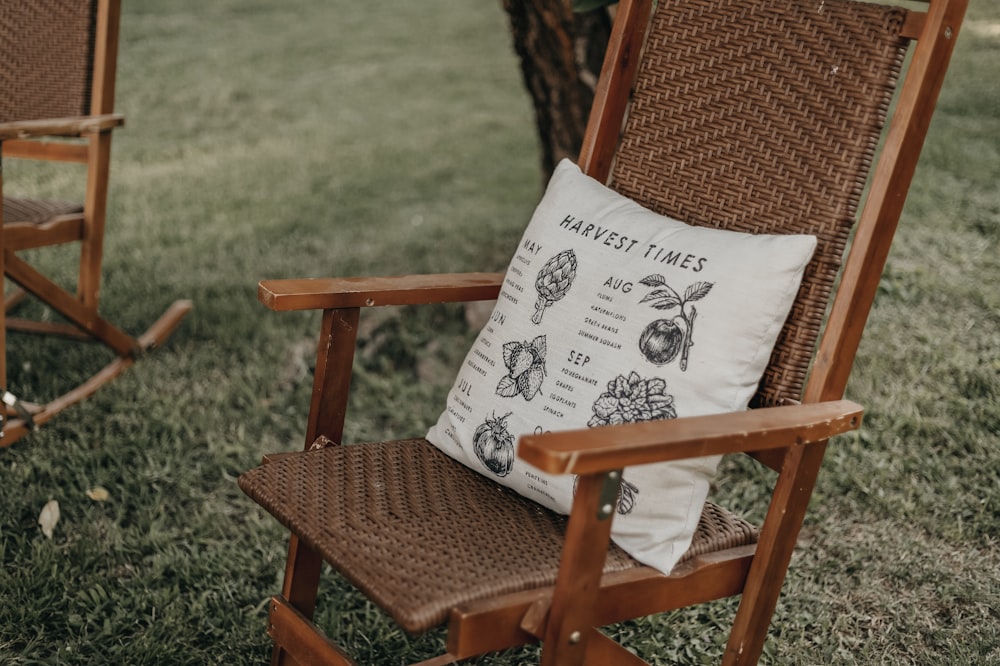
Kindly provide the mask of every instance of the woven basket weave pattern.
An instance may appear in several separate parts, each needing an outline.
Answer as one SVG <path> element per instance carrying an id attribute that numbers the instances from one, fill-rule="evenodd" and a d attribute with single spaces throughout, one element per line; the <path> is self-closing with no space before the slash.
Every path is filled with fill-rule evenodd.
<path id="1" fill-rule="evenodd" d="M 449 608 L 465 601 L 555 584 L 566 519 L 456 463 L 422 439 L 358 445 L 333 446 L 276 460 L 240 476 L 240 487 L 394 617 L 407 631 L 422 631 L 445 620 Z M 694 543 L 685 557 L 756 541 L 755 527 L 712 504 L 705 509 Z M 615 546 L 610 548 L 605 571 L 620 571 L 641 565 Z"/>
<path id="2" fill-rule="evenodd" d="M 0 2 L 0 122 L 81 116 L 89 113 L 96 10 L 96 2 L 82 2 L 78 0 L 33 0 L 29 2 Z"/>
<path id="3" fill-rule="evenodd" d="M 905 41 L 897 35 L 906 13 L 899 9 L 838 1 L 766 0 L 752 3 L 741 0 L 678 0 L 660 4 L 653 23 L 639 79 L 612 175 L 612 187 L 655 211 L 695 224 L 753 233 L 800 233 L 818 235 L 819 245 L 753 404 L 762 407 L 800 396 L 820 326 L 901 67 Z M 871 44 L 877 45 L 877 58 L 871 58 Z"/>
<path id="4" fill-rule="evenodd" d="M 5 224 L 20 223 L 41 224 L 61 215 L 83 214 L 83 205 L 71 202 L 3 197 L 3 219 Z"/>

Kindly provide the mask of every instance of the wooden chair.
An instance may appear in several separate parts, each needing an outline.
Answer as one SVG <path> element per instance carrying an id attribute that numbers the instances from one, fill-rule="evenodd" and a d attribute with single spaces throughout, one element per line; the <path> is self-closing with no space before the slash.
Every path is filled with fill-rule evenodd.
<path id="1" fill-rule="evenodd" d="M 283 590 L 271 600 L 268 632 L 275 642 L 274 663 L 353 663 L 311 623 L 321 562 L 325 559 L 409 631 L 417 632 L 448 621 L 447 654 L 425 663 L 440 664 L 541 639 L 543 664 L 644 664 L 594 628 L 732 595 L 742 596 L 722 661 L 748 665 L 758 660 L 829 437 L 859 425 L 860 407 L 841 398 L 961 22 L 966 0 L 933 0 L 912 11 L 838 0 L 671 0 L 651 9 L 651 0 L 624 0 L 620 7 L 579 164 L 584 171 L 655 211 L 698 224 L 755 232 L 816 234 L 820 242 L 750 411 L 521 437 L 517 455 L 546 472 L 579 474 L 579 486 L 568 522 L 549 514 L 444 457 L 420 439 L 340 446 L 359 317 L 362 308 L 496 298 L 502 275 L 486 274 L 262 281 L 260 300 L 275 311 L 319 309 L 323 314 L 305 452 L 273 455 L 238 480 L 243 490 L 292 531 Z M 617 470 L 639 463 L 743 451 L 776 472 L 770 503 L 759 530 L 709 503 L 689 555 L 668 575 L 637 564 L 609 543 L 610 519 L 599 518 L 600 496 Z M 915 44 L 886 129 L 884 123 L 906 50 Z M 492 577 L 483 576 L 502 559 L 515 561 Z M 856 215 L 866 182 L 870 188 L 860 215 Z M 520 528 L 520 538 L 507 535 L 513 524 Z M 480 562 L 471 576 L 465 562 Z"/>
<path id="2" fill-rule="evenodd" d="M 4 193 L 0 222 L 0 260 L 4 276 L 20 288 L 4 290 L 5 306 L 0 314 L 0 386 L 3 392 L 5 422 L 0 446 L 8 445 L 70 405 L 86 397 L 131 365 L 140 354 L 162 343 L 192 306 L 187 300 L 174 303 L 150 329 L 139 337 L 130 336 L 98 313 L 112 130 L 125 122 L 113 107 L 121 0 L 24 0 L 0 5 L 0 157 L 85 164 L 85 191 L 83 203 L 7 197 L 0 169 L 0 193 Z M 112 349 L 116 358 L 85 382 L 45 404 L 28 403 L 7 386 L 6 330 L 60 335 L 96 341 Z M 80 243 L 79 272 L 74 294 L 27 262 L 18 252 L 69 243 Z M 7 316 L 29 292 L 63 318 L 65 322 L 31 321 Z"/>

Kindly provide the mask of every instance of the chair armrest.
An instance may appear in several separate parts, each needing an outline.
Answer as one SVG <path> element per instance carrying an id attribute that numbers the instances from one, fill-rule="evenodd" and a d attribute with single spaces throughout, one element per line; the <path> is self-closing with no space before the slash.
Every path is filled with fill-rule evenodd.
<path id="1" fill-rule="evenodd" d="M 503 273 L 462 273 L 458 274 L 435 274 L 381 277 L 295 279 L 270 280 L 260 281 L 258 289 L 258 300 L 274 311 L 285 311 L 456 302 L 496 299 L 503 279 Z"/>
<path id="2" fill-rule="evenodd" d="M 634 465 L 729 453 L 758 451 L 816 442 L 859 427 L 864 408 L 854 402 L 842 400 L 826 402 L 757 409 L 749 411 L 583 429 L 523 436 L 519 439 L 518 456 L 545 472 L 582 474 L 607 471 Z"/>
<path id="3" fill-rule="evenodd" d="M 120 114 L 107 114 L 105 115 L 52 119 L 46 119 L 0 123 L 0 141 L 33 138 L 48 136 L 78 136 L 84 134 L 98 132 L 124 125 L 124 116 Z"/>

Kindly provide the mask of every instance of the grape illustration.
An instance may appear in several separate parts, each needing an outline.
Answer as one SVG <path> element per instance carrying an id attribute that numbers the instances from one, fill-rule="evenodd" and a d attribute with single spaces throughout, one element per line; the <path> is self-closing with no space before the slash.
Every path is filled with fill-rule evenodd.
<path id="1" fill-rule="evenodd" d="M 659 319 L 648 324 L 640 336 L 639 347 L 645 358 L 656 365 L 664 365 L 674 360 L 680 351 L 680 370 L 686 371 L 691 347 L 693 343 L 693 333 L 697 312 L 693 305 L 687 310 L 688 303 L 702 299 L 710 292 L 715 283 L 697 282 L 687 288 L 683 297 L 667 284 L 664 277 L 654 273 L 640 280 L 640 284 L 655 289 L 643 298 L 639 303 L 650 303 L 652 307 L 661 310 L 670 310 L 678 307 L 680 313 L 669 319 Z"/>
<path id="2" fill-rule="evenodd" d="M 593 405 L 593 416 L 588 422 L 589 427 L 617 424 L 641 422 L 660 419 L 671 419 L 677 417 L 673 397 L 666 393 L 666 382 L 659 378 L 642 379 L 634 370 L 627 376 L 619 375 L 608 383 L 606 391 L 600 395 Z"/>
<path id="3" fill-rule="evenodd" d="M 484 466 L 499 477 L 507 476 L 512 469 L 515 456 L 514 438 L 507 430 L 506 419 L 511 415 L 509 413 L 501 417 L 488 418 L 476 428 L 473 439 L 473 447 L 477 456 Z"/>
<path id="4" fill-rule="evenodd" d="M 545 309 L 564 297 L 570 288 L 576 276 L 577 266 L 577 260 L 574 250 L 568 249 L 558 254 L 549 259 L 540 270 L 536 277 L 535 286 L 538 293 L 538 299 L 535 305 L 536 310 L 530 321 L 536 324 L 540 324 Z"/>
<path id="5" fill-rule="evenodd" d="M 520 394 L 529 401 L 540 391 L 545 372 L 546 338 L 543 334 L 530 342 L 509 342 L 503 345 L 503 357 L 504 363 L 508 370 L 508 374 L 501 379 L 496 388 L 496 393 L 503 397 L 514 397 Z"/>

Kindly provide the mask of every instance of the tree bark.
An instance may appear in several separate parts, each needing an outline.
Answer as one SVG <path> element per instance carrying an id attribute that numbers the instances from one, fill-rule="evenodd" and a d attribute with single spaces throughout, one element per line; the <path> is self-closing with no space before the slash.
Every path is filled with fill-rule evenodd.
<path id="1" fill-rule="evenodd" d="M 515 50 L 519 57 L 525 85 L 533 101 L 541 150 L 541 164 L 545 183 L 558 161 L 567 157 L 575 160 L 578 156 L 610 32 L 611 23 L 608 10 L 604 8 L 582 13 L 573 13 L 569 0 L 501 0 L 510 18 Z"/>

